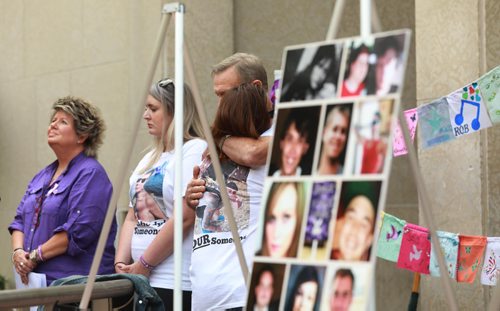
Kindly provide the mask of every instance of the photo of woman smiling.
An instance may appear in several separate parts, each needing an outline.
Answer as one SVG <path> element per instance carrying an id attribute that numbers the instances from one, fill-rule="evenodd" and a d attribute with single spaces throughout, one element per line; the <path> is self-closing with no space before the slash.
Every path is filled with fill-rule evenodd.
<path id="1" fill-rule="evenodd" d="M 298 245 L 301 230 L 300 229 L 304 211 L 305 199 L 304 183 L 294 182 L 282 182 L 273 184 L 270 190 L 266 205 L 264 224 L 264 231 L 260 255 L 277 258 L 288 257 L 296 257 Z"/>

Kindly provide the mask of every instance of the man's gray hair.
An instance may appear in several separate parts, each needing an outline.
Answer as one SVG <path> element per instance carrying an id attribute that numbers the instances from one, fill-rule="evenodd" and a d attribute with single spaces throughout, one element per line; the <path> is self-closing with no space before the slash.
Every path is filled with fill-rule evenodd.
<path id="1" fill-rule="evenodd" d="M 250 83 L 255 80 L 260 80 L 265 90 L 268 91 L 268 85 L 267 74 L 262 62 L 257 56 L 251 54 L 245 53 L 237 53 L 228 57 L 219 63 L 213 66 L 212 73 L 212 77 L 215 75 L 225 71 L 233 66 L 239 74 L 240 83 Z"/>

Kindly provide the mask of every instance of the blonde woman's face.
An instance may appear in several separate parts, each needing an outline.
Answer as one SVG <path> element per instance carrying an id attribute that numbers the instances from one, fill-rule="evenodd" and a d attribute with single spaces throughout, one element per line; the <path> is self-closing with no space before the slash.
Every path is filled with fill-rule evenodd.
<path id="1" fill-rule="evenodd" d="M 152 95 L 148 95 L 145 106 L 143 117 L 147 124 L 149 134 L 156 137 L 161 137 L 163 128 L 168 128 L 172 120 L 172 116 L 168 115 L 166 119 L 164 109 L 164 108 L 160 101 L 156 100 Z"/>
<path id="2" fill-rule="evenodd" d="M 267 248 L 267 251 L 270 257 L 285 257 L 293 241 L 295 230 L 298 219 L 296 208 L 298 199 L 294 185 L 287 185 L 282 189 L 280 193 L 275 194 L 268 207 L 267 217 L 265 227 L 265 236 Z"/>

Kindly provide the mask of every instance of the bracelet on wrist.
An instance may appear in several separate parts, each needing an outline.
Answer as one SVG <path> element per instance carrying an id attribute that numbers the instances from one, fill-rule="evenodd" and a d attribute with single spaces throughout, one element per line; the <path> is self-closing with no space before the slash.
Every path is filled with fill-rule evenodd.
<path id="1" fill-rule="evenodd" d="M 117 261 L 119 262 L 115 262 L 114 265 L 115 269 L 118 264 L 122 264 L 126 265 L 126 263 L 121 261 Z"/>
<path id="2" fill-rule="evenodd" d="M 223 151 L 223 146 L 225 142 L 231 135 L 226 135 L 220 139 L 219 144 L 219 149 L 222 154 Z"/>
<path id="3" fill-rule="evenodd" d="M 11 262 L 14 263 L 14 257 L 15 253 L 21 250 L 25 250 L 23 248 L 19 247 L 20 248 L 15 248 L 12 253 Z"/>
<path id="4" fill-rule="evenodd" d="M 32 263 L 36 264 L 41 261 L 38 258 L 38 254 L 37 249 L 33 249 L 29 254 L 29 259 Z"/>
<path id="5" fill-rule="evenodd" d="M 151 271 L 152 270 L 157 266 L 154 266 L 150 264 L 146 261 L 142 255 L 141 255 L 139 259 L 141 264 L 147 269 Z"/>
<path id="6" fill-rule="evenodd" d="M 41 262 L 43 262 L 46 260 L 43 257 L 42 249 L 42 245 L 40 244 L 37 249 L 37 256 L 38 256 L 37 260 Z"/>

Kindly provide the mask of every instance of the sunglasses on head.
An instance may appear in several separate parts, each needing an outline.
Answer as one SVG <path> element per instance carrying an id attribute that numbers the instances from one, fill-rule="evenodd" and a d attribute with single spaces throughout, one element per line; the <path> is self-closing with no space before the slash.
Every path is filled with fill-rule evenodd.
<path id="1" fill-rule="evenodd" d="M 174 82 L 172 79 L 166 78 L 167 79 L 163 79 L 157 82 L 157 85 L 165 89 L 166 89 L 167 86 L 171 84 L 171 85 L 175 87 Z"/>

